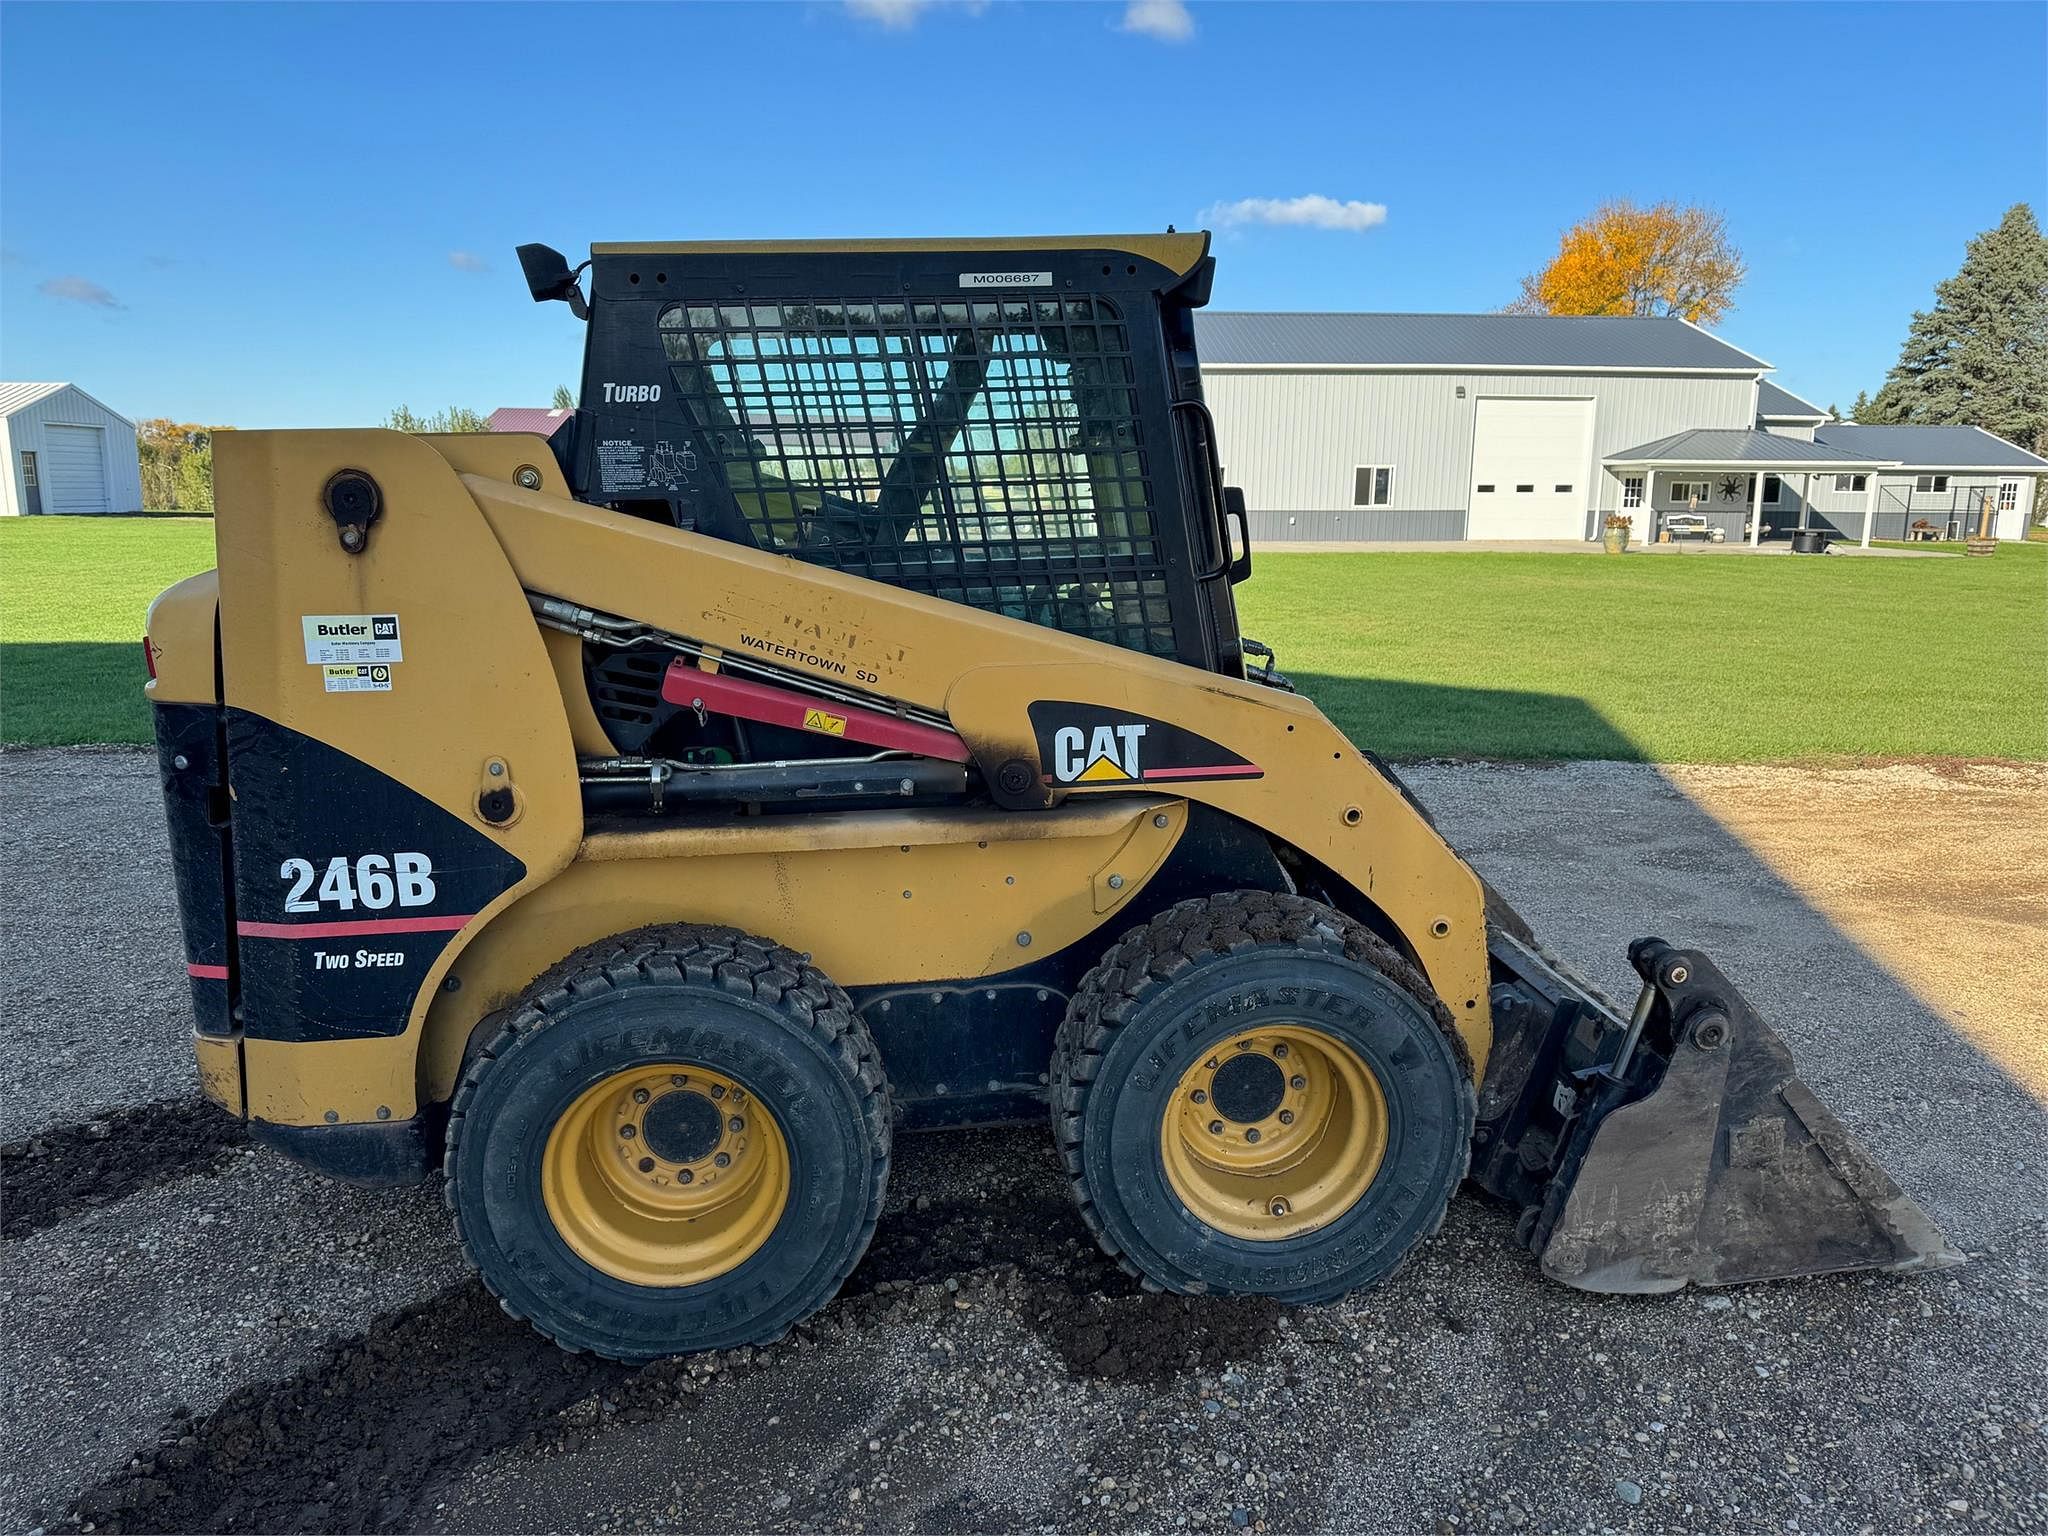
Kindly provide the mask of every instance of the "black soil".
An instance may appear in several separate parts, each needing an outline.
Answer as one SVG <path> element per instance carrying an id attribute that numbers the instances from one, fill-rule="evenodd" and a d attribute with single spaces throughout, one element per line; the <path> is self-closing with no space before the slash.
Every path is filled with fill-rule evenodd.
<path id="1" fill-rule="evenodd" d="M 438 1491 L 483 1458 L 499 1452 L 557 1453 L 615 1424 L 658 1421 L 705 1409 L 706 1384 L 770 1363 L 778 1350 L 813 1348 L 819 1339 L 877 1329 L 888 1319 L 949 1317 L 955 1286 L 1006 1293 L 1072 1375 L 1154 1382 L 1255 1354 L 1270 1336 L 1279 1310 L 1267 1301 L 1181 1298 L 1145 1292 L 1094 1244 L 1069 1202 L 1049 1151 L 1035 1149 L 1011 1163 L 981 1164 L 979 1185 L 897 1205 L 885 1214 L 869 1253 L 836 1301 L 782 1344 L 633 1368 L 566 1352 L 504 1315 L 476 1282 L 379 1320 L 362 1336 L 332 1343 L 305 1370 L 287 1380 L 244 1388 L 206 1419 L 174 1418 L 122 1473 L 82 1495 L 54 1528 L 107 1532 L 399 1531 L 428 1523 Z"/>
<path id="2" fill-rule="evenodd" d="M 0 1238 L 21 1238 L 81 1211 L 113 1203 L 139 1191 L 218 1166 L 248 1142 L 244 1124 L 206 1101 L 180 1098 L 117 1111 L 86 1123 L 58 1127 L 0 1146 Z"/>

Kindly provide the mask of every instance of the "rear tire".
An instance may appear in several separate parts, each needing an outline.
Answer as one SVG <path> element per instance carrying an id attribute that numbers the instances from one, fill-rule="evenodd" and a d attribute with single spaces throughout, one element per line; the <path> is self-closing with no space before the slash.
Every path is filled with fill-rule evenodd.
<path id="1" fill-rule="evenodd" d="M 843 991 L 796 953 L 731 929 L 681 924 L 631 933 L 578 952 L 535 984 L 470 1060 L 455 1096 L 447 1133 L 447 1196 L 465 1252 L 504 1307 L 565 1347 L 631 1361 L 774 1340 L 834 1296 L 869 1244 L 880 1213 L 889 1164 L 891 1108 L 878 1053 Z"/>
<path id="2" fill-rule="evenodd" d="M 1300 1304 L 1325 1301 L 1386 1279 L 1436 1230 L 1468 1164 L 1476 1100 L 1469 1059 L 1446 1011 L 1417 970 L 1369 930 L 1324 905 L 1290 895 L 1245 891 L 1182 902 L 1123 938 L 1081 983 L 1059 1032 L 1051 1071 L 1054 1133 L 1083 1216 L 1102 1248 L 1149 1285 L 1178 1293 L 1261 1294 Z"/>

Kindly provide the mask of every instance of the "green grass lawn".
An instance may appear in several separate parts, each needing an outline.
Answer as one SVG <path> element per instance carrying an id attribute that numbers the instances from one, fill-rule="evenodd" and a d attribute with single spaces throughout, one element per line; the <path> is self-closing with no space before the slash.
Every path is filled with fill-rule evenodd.
<path id="1" fill-rule="evenodd" d="M 1277 649 L 1280 665 L 1356 742 L 1395 757 L 1472 756 L 1512 759 L 1636 758 L 1660 761 L 1750 761 L 1842 756 L 2048 757 L 2048 546 L 2007 541 L 1993 557 L 1936 559 L 1699 557 L 1459 553 L 1257 554 L 1254 579 L 1239 590 L 1243 629 Z"/>
<path id="2" fill-rule="evenodd" d="M 1466 553 L 1258 554 L 1256 577 L 1239 591 L 1245 629 L 1278 649 L 1281 665 L 1358 743 L 1397 757 L 1468 756 L 1519 759 L 1775 760 L 1846 755 L 2048 758 L 2048 545 L 2006 542 L 1991 559 L 1760 558 Z M 146 605 L 163 586 L 212 564 L 212 522 L 204 519 L 44 518 L 0 521 L 0 739 L 15 745 L 148 740 L 139 639 Z"/>
<path id="3" fill-rule="evenodd" d="M 140 641 L 147 606 L 163 587 L 214 564 L 211 518 L 158 517 L 51 517 L 0 519 L 0 742 L 39 745 L 148 741 L 151 724 L 141 690 L 146 677 Z"/>

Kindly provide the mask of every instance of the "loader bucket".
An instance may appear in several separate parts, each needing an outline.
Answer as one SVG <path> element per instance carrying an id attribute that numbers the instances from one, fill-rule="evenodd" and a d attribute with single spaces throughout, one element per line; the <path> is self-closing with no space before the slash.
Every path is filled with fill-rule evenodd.
<path id="1" fill-rule="evenodd" d="M 1617 1031 L 1613 1013 L 1524 985 L 1495 988 L 1508 1048 L 1488 1070 L 1474 1170 L 1481 1183 L 1526 1204 L 1520 1234 L 1551 1279 L 1597 1293 L 1650 1293 L 1860 1269 L 1911 1271 L 1960 1265 L 1963 1257 L 1798 1077 L 1789 1049 L 1704 955 L 1648 939 L 1631 946 L 1630 957 L 1646 983 L 1633 1018 Z"/>

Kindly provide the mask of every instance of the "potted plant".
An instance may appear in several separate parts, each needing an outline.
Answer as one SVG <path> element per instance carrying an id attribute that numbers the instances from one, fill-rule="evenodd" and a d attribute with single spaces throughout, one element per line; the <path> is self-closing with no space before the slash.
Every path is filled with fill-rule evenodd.
<path id="1" fill-rule="evenodd" d="M 1602 541 L 1605 551 L 1612 554 L 1626 553 L 1632 532 L 1632 518 L 1618 513 L 1609 513 L 1604 520 Z"/>

